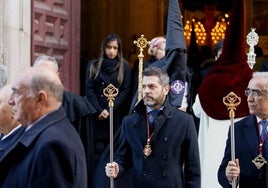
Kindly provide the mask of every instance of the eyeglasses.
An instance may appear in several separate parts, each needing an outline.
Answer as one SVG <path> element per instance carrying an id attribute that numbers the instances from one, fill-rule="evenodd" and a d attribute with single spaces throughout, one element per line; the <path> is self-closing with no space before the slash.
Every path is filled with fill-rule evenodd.
<path id="1" fill-rule="evenodd" d="M 248 97 L 250 94 L 255 98 L 259 98 L 264 95 L 267 95 L 268 93 L 267 92 L 263 92 L 257 89 L 251 89 L 247 88 L 245 91 L 245 95 Z"/>

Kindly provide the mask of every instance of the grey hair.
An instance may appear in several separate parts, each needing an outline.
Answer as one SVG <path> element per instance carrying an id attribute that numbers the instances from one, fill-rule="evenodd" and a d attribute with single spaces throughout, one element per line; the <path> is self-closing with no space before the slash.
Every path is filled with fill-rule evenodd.
<path id="1" fill-rule="evenodd" d="M 30 84 L 31 91 L 35 94 L 37 94 L 39 91 L 44 90 L 51 94 L 56 100 L 61 101 L 62 101 L 64 88 L 61 82 L 58 77 L 54 77 L 50 75 L 53 73 L 54 75 L 54 72 L 49 70 L 47 71 L 42 71 L 42 69 L 38 69 L 36 70 L 40 73 L 32 75 L 28 83 Z"/>
<path id="2" fill-rule="evenodd" d="M 253 72 L 253 76 L 252 77 L 254 78 L 259 77 L 268 78 L 268 72 Z"/>
<path id="3" fill-rule="evenodd" d="M 38 56 L 35 60 L 33 66 L 36 66 L 34 67 L 39 66 L 37 65 L 43 61 L 50 61 L 54 63 L 55 63 L 55 64 L 57 68 L 58 71 L 59 65 L 55 58 L 51 56 L 45 55 L 40 55 L 42 56 Z"/>
<path id="4" fill-rule="evenodd" d="M 2 88 L 7 82 L 7 67 L 3 65 L 0 65 L 0 88 Z"/>
<path id="5" fill-rule="evenodd" d="M 157 76 L 159 79 L 161 85 L 164 86 L 169 85 L 169 77 L 166 71 L 163 70 L 157 67 L 151 66 L 147 68 L 143 71 L 143 77 L 146 76 Z"/>
<path id="6" fill-rule="evenodd" d="M 268 72 L 253 72 L 253 74 L 252 78 L 262 78 L 266 80 L 268 84 L 268 73 Z M 266 86 L 266 90 L 268 93 L 268 85 Z"/>

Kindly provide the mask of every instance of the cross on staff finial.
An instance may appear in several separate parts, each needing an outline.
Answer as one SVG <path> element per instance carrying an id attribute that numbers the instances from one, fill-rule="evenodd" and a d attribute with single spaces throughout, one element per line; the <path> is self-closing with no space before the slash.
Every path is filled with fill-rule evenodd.
<path id="1" fill-rule="evenodd" d="M 142 34 L 141 33 L 141 37 L 136 40 L 138 41 L 134 41 L 134 45 L 135 43 L 138 48 L 139 46 L 139 56 L 138 54 L 139 62 L 139 67 L 138 71 L 139 69 L 138 76 L 138 100 L 139 102 L 142 98 L 142 79 L 143 63 L 143 59 L 144 55 L 143 54 L 143 49 L 147 47 L 147 45 L 150 45 L 150 41 L 147 41 L 147 39 L 143 37 L 145 36 Z"/>
<path id="2" fill-rule="evenodd" d="M 144 36 L 145 35 L 141 34 L 141 37 L 136 40 L 138 41 L 134 41 L 134 44 L 136 44 L 138 48 L 139 47 L 141 49 L 146 48 L 148 44 L 149 45 L 150 45 L 150 41 L 147 41 L 146 37 L 145 39 Z"/>

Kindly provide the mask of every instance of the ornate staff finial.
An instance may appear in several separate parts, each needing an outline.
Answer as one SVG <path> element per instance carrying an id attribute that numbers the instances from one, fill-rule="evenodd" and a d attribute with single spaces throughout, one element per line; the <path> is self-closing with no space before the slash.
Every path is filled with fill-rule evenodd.
<path id="1" fill-rule="evenodd" d="M 111 84 L 110 84 L 105 88 L 103 89 L 103 93 L 107 98 L 108 101 L 109 99 L 109 107 L 113 107 L 114 106 L 114 102 L 115 98 L 118 94 L 118 89 L 114 86 Z"/>
<path id="2" fill-rule="evenodd" d="M 138 78 L 138 100 L 139 102 L 142 98 L 142 78 L 143 64 L 143 60 L 144 56 L 143 53 L 143 49 L 147 47 L 147 45 L 150 45 L 150 41 L 147 41 L 146 37 L 145 39 L 143 33 L 139 39 L 138 37 L 137 41 L 134 41 L 134 43 L 139 49 L 139 56 L 138 54 L 139 61 Z"/>
<path id="3" fill-rule="evenodd" d="M 109 111 L 110 129 L 110 161 L 112 164 L 113 160 L 113 154 L 114 150 L 113 141 L 113 110 L 115 97 L 117 96 L 119 91 L 113 84 L 109 84 L 106 88 L 103 89 L 103 94 L 106 96 L 108 101 L 109 101 Z M 110 188 L 114 188 L 114 178 L 112 177 L 110 177 Z"/>
<path id="4" fill-rule="evenodd" d="M 235 137 L 234 120 L 236 107 L 241 103 L 241 98 L 237 96 L 234 92 L 230 92 L 227 96 L 223 97 L 223 102 L 227 107 L 227 108 L 229 111 L 229 115 L 231 124 L 230 128 L 231 140 L 231 160 L 234 161 L 235 161 Z M 236 186 L 236 180 L 232 180 L 232 188 L 235 188 Z"/>
<path id="5" fill-rule="evenodd" d="M 255 28 L 251 28 L 251 32 L 248 33 L 247 38 L 247 43 L 250 47 L 249 49 L 249 53 L 247 53 L 247 62 L 250 68 L 253 69 L 254 64 L 256 63 L 255 59 L 256 55 L 254 52 L 254 46 L 256 46 L 258 44 L 259 38 L 258 34 L 254 31 L 256 30 Z"/>
<path id="6" fill-rule="evenodd" d="M 227 96 L 223 97 L 223 102 L 227 107 L 227 108 L 229 111 L 229 116 L 230 118 L 234 118 L 235 116 L 235 112 L 233 111 L 235 111 L 237 106 L 241 103 L 241 98 L 237 96 L 234 92 L 230 92 Z"/>

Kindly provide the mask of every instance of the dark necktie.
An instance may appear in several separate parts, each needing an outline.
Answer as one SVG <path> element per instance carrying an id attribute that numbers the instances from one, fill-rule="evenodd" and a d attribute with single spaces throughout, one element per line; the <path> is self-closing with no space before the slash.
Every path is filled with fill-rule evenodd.
<path id="1" fill-rule="evenodd" d="M 154 118 L 159 114 L 160 110 L 153 110 L 149 112 L 149 122 L 151 126 L 152 128 L 154 123 Z"/>
<path id="2" fill-rule="evenodd" d="M 261 138 L 263 142 L 263 155 L 265 159 L 268 159 L 268 147 L 267 132 L 267 127 L 268 121 L 264 120 L 262 120 L 261 119 L 260 124 L 262 127 Z"/>

